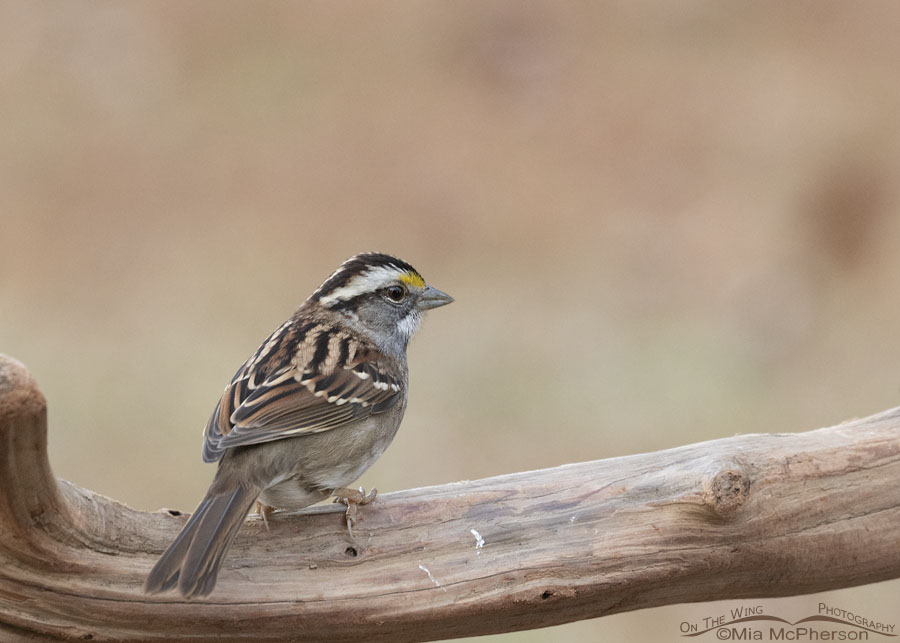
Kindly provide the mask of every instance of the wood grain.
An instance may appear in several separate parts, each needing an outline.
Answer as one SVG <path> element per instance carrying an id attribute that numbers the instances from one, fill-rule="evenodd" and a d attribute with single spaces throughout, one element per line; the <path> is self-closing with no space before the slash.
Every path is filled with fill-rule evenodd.
<path id="1" fill-rule="evenodd" d="M 337 506 L 271 516 L 268 532 L 257 517 L 250 516 L 225 562 L 216 590 L 206 599 L 187 602 L 174 593 L 147 597 L 140 588 L 152 565 L 187 520 L 187 515 L 165 510 L 146 514 L 53 477 L 47 460 L 46 404 L 23 365 L 0 355 L 0 640 L 190 641 L 418 641 L 528 629 L 678 602 L 801 594 L 900 577 L 900 409 L 807 433 L 745 435 L 657 452 L 386 494 L 361 509 L 354 542 L 349 541 Z"/>

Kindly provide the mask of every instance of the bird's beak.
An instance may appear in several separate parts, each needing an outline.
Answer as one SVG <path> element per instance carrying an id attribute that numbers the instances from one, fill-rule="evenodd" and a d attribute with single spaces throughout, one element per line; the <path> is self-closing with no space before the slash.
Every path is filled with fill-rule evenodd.
<path id="1" fill-rule="evenodd" d="M 422 311 L 439 307 L 453 302 L 454 298 L 447 294 L 429 285 L 428 284 L 418 301 L 417 306 Z"/>

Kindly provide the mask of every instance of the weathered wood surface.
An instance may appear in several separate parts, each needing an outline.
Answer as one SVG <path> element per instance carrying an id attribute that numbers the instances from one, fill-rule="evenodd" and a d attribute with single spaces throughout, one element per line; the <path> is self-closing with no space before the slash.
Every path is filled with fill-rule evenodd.
<path id="1" fill-rule="evenodd" d="M 0 355 L 0 641 L 34 640 L 205 641 L 425 640 L 526 629 L 671 603 L 807 593 L 900 577 L 900 409 L 826 429 L 796 434 L 745 435 L 658 452 L 386 494 L 361 510 L 354 544 L 347 538 L 338 506 L 272 516 L 268 532 L 258 518 L 250 517 L 225 562 L 216 590 L 206 599 L 188 602 L 173 594 L 150 596 L 141 593 L 145 575 L 188 517 L 166 511 L 143 513 L 53 477 L 46 454 L 46 402 L 22 364 Z"/>

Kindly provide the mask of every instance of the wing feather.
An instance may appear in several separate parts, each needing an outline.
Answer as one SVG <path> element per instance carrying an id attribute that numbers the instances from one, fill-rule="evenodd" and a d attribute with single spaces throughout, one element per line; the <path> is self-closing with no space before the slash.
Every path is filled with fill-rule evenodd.
<path id="1" fill-rule="evenodd" d="M 221 398 L 205 429 L 203 455 L 205 462 L 220 460 L 226 449 L 329 430 L 364 417 L 389 410 L 401 400 L 402 381 L 388 372 L 386 360 L 377 350 L 344 332 L 308 324 L 299 328 L 295 325 L 285 324 L 274 332 L 237 372 Z M 268 373 L 265 365 L 278 367 Z M 286 359 L 285 352 L 294 356 Z"/>

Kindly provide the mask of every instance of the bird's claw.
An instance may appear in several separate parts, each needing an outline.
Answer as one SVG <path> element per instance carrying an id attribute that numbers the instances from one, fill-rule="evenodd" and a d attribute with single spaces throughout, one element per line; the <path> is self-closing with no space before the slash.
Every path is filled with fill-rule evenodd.
<path id="1" fill-rule="evenodd" d="M 353 539 L 352 527 L 355 523 L 359 505 L 369 504 L 377 497 L 377 489 L 373 488 L 367 494 L 363 486 L 357 490 L 346 488 L 337 488 L 332 492 L 335 497 L 333 502 L 345 504 L 347 508 L 345 514 L 345 521 L 348 533 L 351 539 Z"/>
<path id="2" fill-rule="evenodd" d="M 258 500 L 256 502 L 256 513 L 261 516 L 264 522 L 265 529 L 268 531 L 269 529 L 268 523 L 268 519 L 271 514 L 276 508 L 263 503 Z"/>

